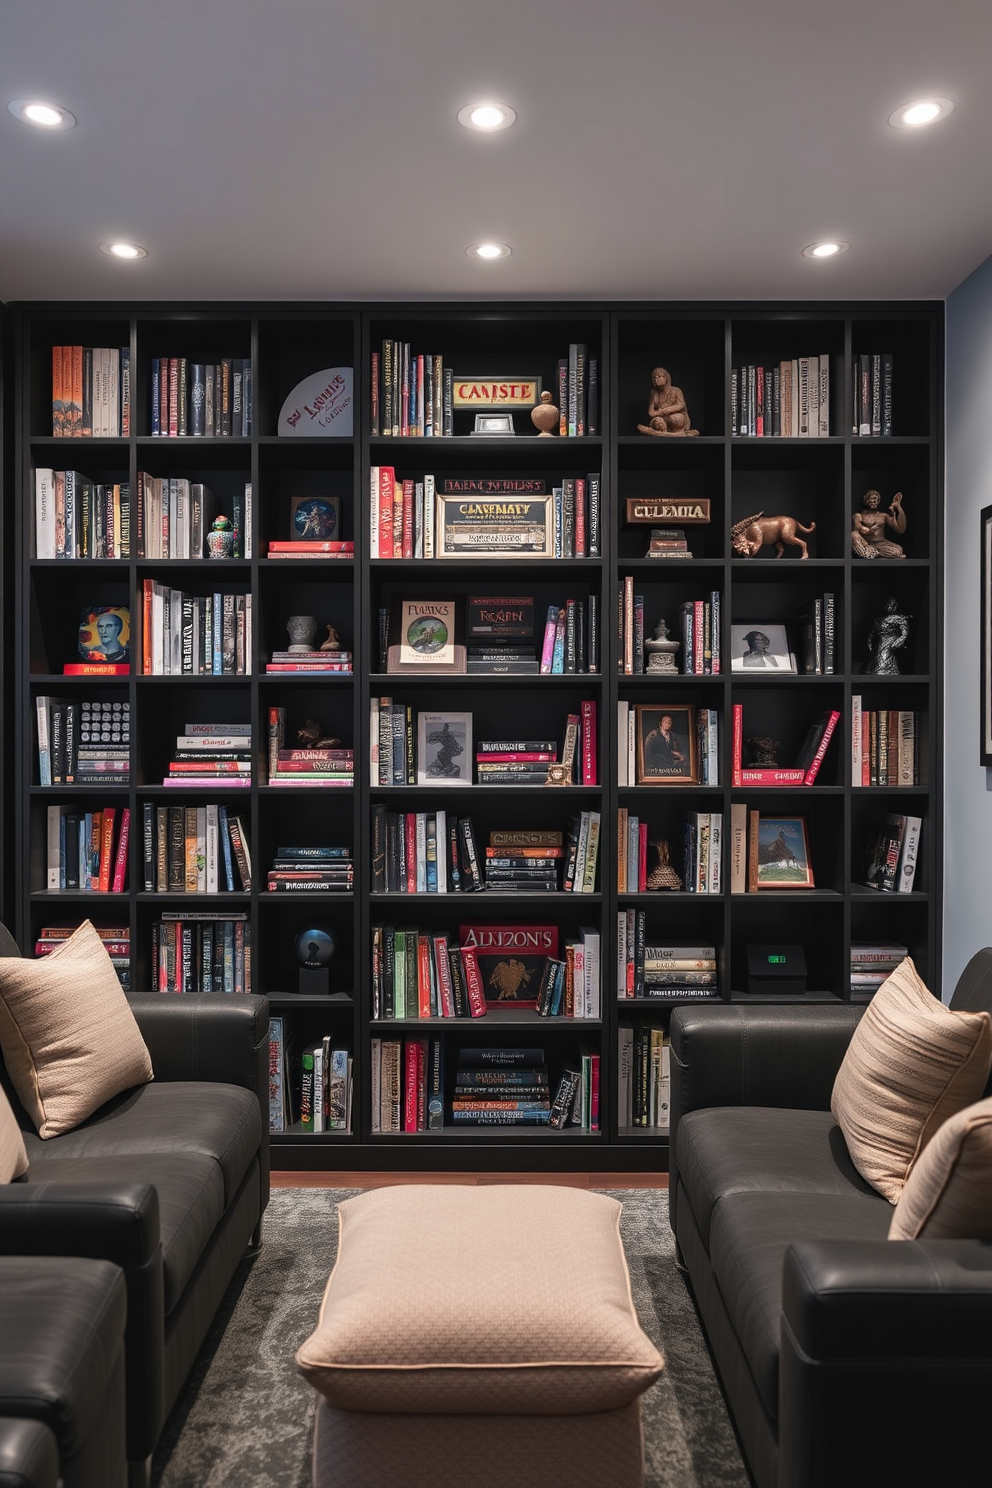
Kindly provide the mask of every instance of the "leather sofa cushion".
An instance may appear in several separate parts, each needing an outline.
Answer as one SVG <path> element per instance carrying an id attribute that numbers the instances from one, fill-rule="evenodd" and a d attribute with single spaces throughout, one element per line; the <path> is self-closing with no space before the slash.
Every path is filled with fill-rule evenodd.
<path id="1" fill-rule="evenodd" d="M 123 1157 L 146 1155 L 198 1155 L 216 1162 L 222 1179 L 223 1209 L 234 1199 L 247 1169 L 257 1154 L 261 1138 L 261 1117 L 258 1099 L 252 1092 L 233 1085 L 177 1081 L 149 1084 L 111 1100 L 81 1126 L 60 1136 L 51 1155 L 81 1161 L 90 1157 Z M 33 1176 L 44 1177 L 43 1162 L 53 1144 L 43 1144 L 29 1132 L 24 1138 Z"/>
<path id="2" fill-rule="evenodd" d="M 715 1206 L 724 1195 L 739 1193 L 789 1193 L 846 1197 L 853 1191 L 879 1200 L 873 1188 L 854 1170 L 840 1131 L 829 1112 L 757 1107 L 715 1107 L 689 1113 L 678 1122 L 676 1141 L 676 1163 L 701 1239 L 709 1251 L 711 1218 Z"/>
<path id="3" fill-rule="evenodd" d="M 60 1141 L 55 1151 L 47 1150 L 44 1159 L 31 1167 L 26 1181 L 29 1185 L 42 1182 L 81 1184 L 110 1180 L 132 1180 L 154 1185 L 158 1196 L 163 1267 L 165 1313 L 167 1317 L 181 1297 L 224 1212 L 223 1185 L 220 1168 L 212 1158 L 176 1149 L 170 1153 L 159 1152 L 75 1157 L 62 1154 Z"/>
<path id="4" fill-rule="evenodd" d="M 730 1321 L 748 1361 L 752 1376 L 769 1417 L 777 1421 L 783 1261 L 789 1245 L 802 1240 L 885 1240 L 892 1209 L 875 1194 L 849 1189 L 846 1194 L 793 1191 L 730 1193 L 719 1199 L 710 1222 L 710 1257 L 714 1275 Z M 738 1147 L 738 1160 L 749 1149 Z"/>
<path id="5" fill-rule="evenodd" d="M 4 1091 L 0 1087 L 0 1183 L 6 1183 L 22 1175 L 28 1168 L 28 1159 L 22 1134 L 13 1111 Z"/>
<path id="6" fill-rule="evenodd" d="M 992 1098 L 971 1105 L 943 1123 L 915 1163 L 892 1212 L 889 1239 L 992 1239 Z"/>
<path id="7" fill-rule="evenodd" d="M 0 1043 L 8 1071 L 18 1095 L 41 1137 L 51 1138 L 74 1128 L 114 1095 L 152 1079 L 151 1059 L 108 954 L 91 923 L 86 919 L 56 951 L 37 960 L 9 956 L 0 958 Z"/>
<path id="8" fill-rule="evenodd" d="M 126 1293 L 123 1271 L 108 1261 L 67 1257 L 3 1257 L 0 1261 L 0 1414 L 27 1416 L 44 1422 L 54 1433 L 65 1456 L 73 1456 L 103 1414 L 108 1391 L 122 1353 L 126 1313 Z"/>

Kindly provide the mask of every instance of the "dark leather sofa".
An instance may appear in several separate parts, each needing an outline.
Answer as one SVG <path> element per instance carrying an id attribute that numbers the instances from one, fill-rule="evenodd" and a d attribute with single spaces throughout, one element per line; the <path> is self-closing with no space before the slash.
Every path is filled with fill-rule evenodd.
<path id="1" fill-rule="evenodd" d="M 678 1007 L 671 1019 L 672 1070 L 670 1212 L 676 1241 L 756 1488 L 934 1488 L 986 1488 L 992 1479 L 987 1406 L 992 1397 L 992 1243 L 975 1240 L 888 1241 L 892 1205 L 859 1177 L 829 1108 L 834 1079 L 862 1010 L 853 1006 L 735 1005 Z M 954 1009 L 992 1011 L 992 948 L 985 948 L 965 967 L 950 1005 Z"/>
<path id="2" fill-rule="evenodd" d="M 151 1454 L 221 1300 L 246 1249 L 260 1243 L 261 1223 L 269 1192 L 268 1095 L 268 1004 L 264 996 L 164 995 L 132 994 L 129 1000 L 152 1058 L 154 1081 L 111 1100 L 77 1129 L 42 1142 L 0 1066 L 0 1077 L 23 1132 L 30 1165 L 24 1177 L 0 1187 L 0 1254 L 8 1256 L 72 1255 L 113 1261 L 123 1269 L 126 1283 L 126 1446 L 130 1484 L 147 1483 Z M 2 931 L 0 954 L 18 954 L 15 943 Z"/>

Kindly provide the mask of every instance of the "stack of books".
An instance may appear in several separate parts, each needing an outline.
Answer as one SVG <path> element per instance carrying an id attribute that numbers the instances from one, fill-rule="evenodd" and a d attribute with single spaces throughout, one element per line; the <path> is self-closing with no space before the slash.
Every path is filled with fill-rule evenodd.
<path id="1" fill-rule="evenodd" d="M 250 848 L 244 821 L 225 806 L 216 804 L 200 805 L 172 804 L 160 806 L 145 801 L 142 810 L 143 891 L 162 893 L 217 893 L 250 892 L 252 884 Z"/>
<path id="2" fill-rule="evenodd" d="M 485 885 L 487 889 L 501 891 L 558 891 L 561 887 L 561 876 L 565 854 L 564 835 L 560 830 L 507 829 L 491 831 L 484 859 Z"/>
<path id="3" fill-rule="evenodd" d="M 108 953 L 122 987 L 126 991 L 130 990 L 130 930 L 127 924 L 106 925 L 95 923 L 94 928 Z M 38 958 L 52 953 L 68 940 L 77 928 L 77 924 L 60 924 L 43 927 L 39 931 L 34 950 Z"/>
<path id="4" fill-rule="evenodd" d="M 537 674 L 540 669 L 533 642 L 495 642 L 471 645 L 467 648 L 466 671 L 470 674 L 502 675 L 507 674 Z"/>
<path id="5" fill-rule="evenodd" d="M 195 992 L 239 994 L 252 992 L 251 961 L 251 927 L 247 913 L 239 912 L 220 917 L 209 911 L 179 911 L 163 913 L 161 920 L 152 924 L 151 959 L 153 981 L 160 993 L 180 993 Z"/>
<path id="6" fill-rule="evenodd" d="M 348 748 L 280 749 L 276 753 L 275 769 L 270 764 L 269 785 L 324 786 L 352 787 L 354 775 L 353 749 Z"/>
<path id="7" fill-rule="evenodd" d="M 557 742 L 549 739 L 500 740 L 480 740 L 476 750 L 476 775 L 478 784 L 544 785 L 547 781 L 548 765 L 557 759 Z"/>
<path id="8" fill-rule="evenodd" d="M 353 670 L 352 651 L 340 649 L 326 650 L 319 649 L 304 651 L 277 650 L 273 652 L 265 667 L 266 673 L 340 673 L 351 674 Z"/>
<path id="9" fill-rule="evenodd" d="M 548 1126 L 551 1108 L 548 1073 L 544 1050 L 540 1048 L 459 1048 L 452 1105 L 452 1119 L 454 1124 Z"/>
<path id="10" fill-rule="evenodd" d="M 315 540 L 278 540 L 268 541 L 267 550 L 270 559 L 302 559 L 315 560 L 354 559 L 354 542 L 350 540 Z"/>
<path id="11" fill-rule="evenodd" d="M 106 806 L 100 810 L 82 811 L 73 806 L 49 806 L 47 816 L 47 888 L 49 892 L 70 889 L 95 892 L 123 892 L 126 884 L 130 815 L 130 807 Z"/>
<path id="12" fill-rule="evenodd" d="M 696 945 L 644 946 L 644 996 L 676 1001 L 688 998 L 713 997 L 717 992 L 717 968 L 715 946 L 707 944 Z"/>
<path id="13" fill-rule="evenodd" d="M 130 783 L 130 705 L 126 702 L 69 701 L 62 698 L 39 696 L 35 699 L 40 785 L 125 786 Z"/>
<path id="14" fill-rule="evenodd" d="M 354 888 L 354 866 L 349 848 L 336 846 L 307 847 L 299 846 L 282 846 L 276 848 L 276 855 L 267 873 L 267 887 L 270 892 L 325 892 L 348 893 Z"/>
<path id="15" fill-rule="evenodd" d="M 649 538 L 649 543 L 646 556 L 653 559 L 692 559 L 693 553 L 689 550 L 684 528 L 651 528 Z"/>
<path id="16" fill-rule="evenodd" d="M 850 953 L 850 985 L 852 998 L 867 1000 L 899 965 L 908 954 L 908 947 L 894 942 L 852 942 Z"/>
<path id="17" fill-rule="evenodd" d="M 251 725 L 247 723 L 219 723 L 215 724 L 186 724 L 184 733 L 176 738 L 176 749 L 162 785 L 169 787 L 245 787 L 250 785 L 252 757 L 251 746 Z"/>

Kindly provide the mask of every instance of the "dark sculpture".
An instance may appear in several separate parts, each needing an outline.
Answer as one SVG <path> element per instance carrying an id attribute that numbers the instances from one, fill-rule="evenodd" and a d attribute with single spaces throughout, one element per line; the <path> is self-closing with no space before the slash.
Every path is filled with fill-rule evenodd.
<path id="1" fill-rule="evenodd" d="M 433 760 L 429 765 L 426 772 L 430 776 L 436 778 L 451 778 L 461 775 L 460 767 L 454 763 L 455 757 L 464 752 L 463 747 L 446 721 L 442 727 L 428 734 L 425 742 L 439 745 Z"/>
<path id="2" fill-rule="evenodd" d="M 653 369 L 646 424 L 638 424 L 638 430 L 645 434 L 660 437 L 677 437 L 698 436 L 699 431 L 691 427 L 691 422 L 681 389 L 673 385 L 668 371 L 660 366 Z"/>
<path id="3" fill-rule="evenodd" d="M 778 767 L 777 750 L 780 741 L 766 736 L 752 736 L 745 739 L 748 757 L 748 765 L 756 767 Z"/>
<path id="4" fill-rule="evenodd" d="M 902 507 L 902 495 L 898 492 L 893 496 L 888 511 L 880 510 L 881 496 L 877 490 L 871 489 L 863 495 L 861 510 L 854 513 L 851 538 L 852 549 L 856 557 L 867 559 L 885 558 L 900 559 L 906 556 L 903 548 L 885 535 L 887 527 L 902 537 L 906 530 L 907 522 Z"/>
<path id="5" fill-rule="evenodd" d="M 669 843 L 665 838 L 650 842 L 658 857 L 658 862 L 646 878 L 646 888 L 653 891 L 660 890 L 680 891 L 683 886 L 682 880 L 670 863 L 670 854 Z"/>
<path id="6" fill-rule="evenodd" d="M 297 731 L 297 737 L 303 747 L 308 748 L 334 748 L 341 743 L 339 738 L 324 735 L 322 725 L 314 719 L 308 719 L 302 728 Z"/>
<path id="7" fill-rule="evenodd" d="M 777 559 L 783 556 L 786 544 L 799 547 L 801 559 L 808 559 L 808 546 L 797 534 L 797 530 L 809 535 L 816 531 L 815 522 L 806 527 L 793 518 L 786 516 L 765 517 L 762 511 L 735 523 L 731 530 L 731 544 L 733 552 L 744 557 L 754 556 L 766 545 L 775 545 Z"/>
<path id="8" fill-rule="evenodd" d="M 895 653 L 905 647 L 908 642 L 910 617 L 901 611 L 896 597 L 890 597 L 887 602 L 885 612 L 874 620 L 868 639 L 869 658 L 866 673 L 874 675 L 900 675 L 900 670 Z"/>

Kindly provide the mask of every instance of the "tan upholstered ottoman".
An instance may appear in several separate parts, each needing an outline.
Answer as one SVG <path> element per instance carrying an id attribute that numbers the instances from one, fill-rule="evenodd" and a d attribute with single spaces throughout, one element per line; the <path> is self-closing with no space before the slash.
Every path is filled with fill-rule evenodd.
<path id="1" fill-rule="evenodd" d="M 316 1415 L 313 1464 L 314 1488 L 506 1488 L 509 1483 L 569 1481 L 585 1488 L 639 1488 L 644 1478 L 639 1396 L 660 1374 L 663 1360 L 636 1320 L 619 1231 L 620 1203 L 607 1197 L 565 1187 L 510 1185 L 463 1186 L 419 1185 L 374 1190 L 339 1205 L 339 1255 L 325 1291 L 318 1326 L 297 1353 L 298 1366 L 322 1396 Z"/>

